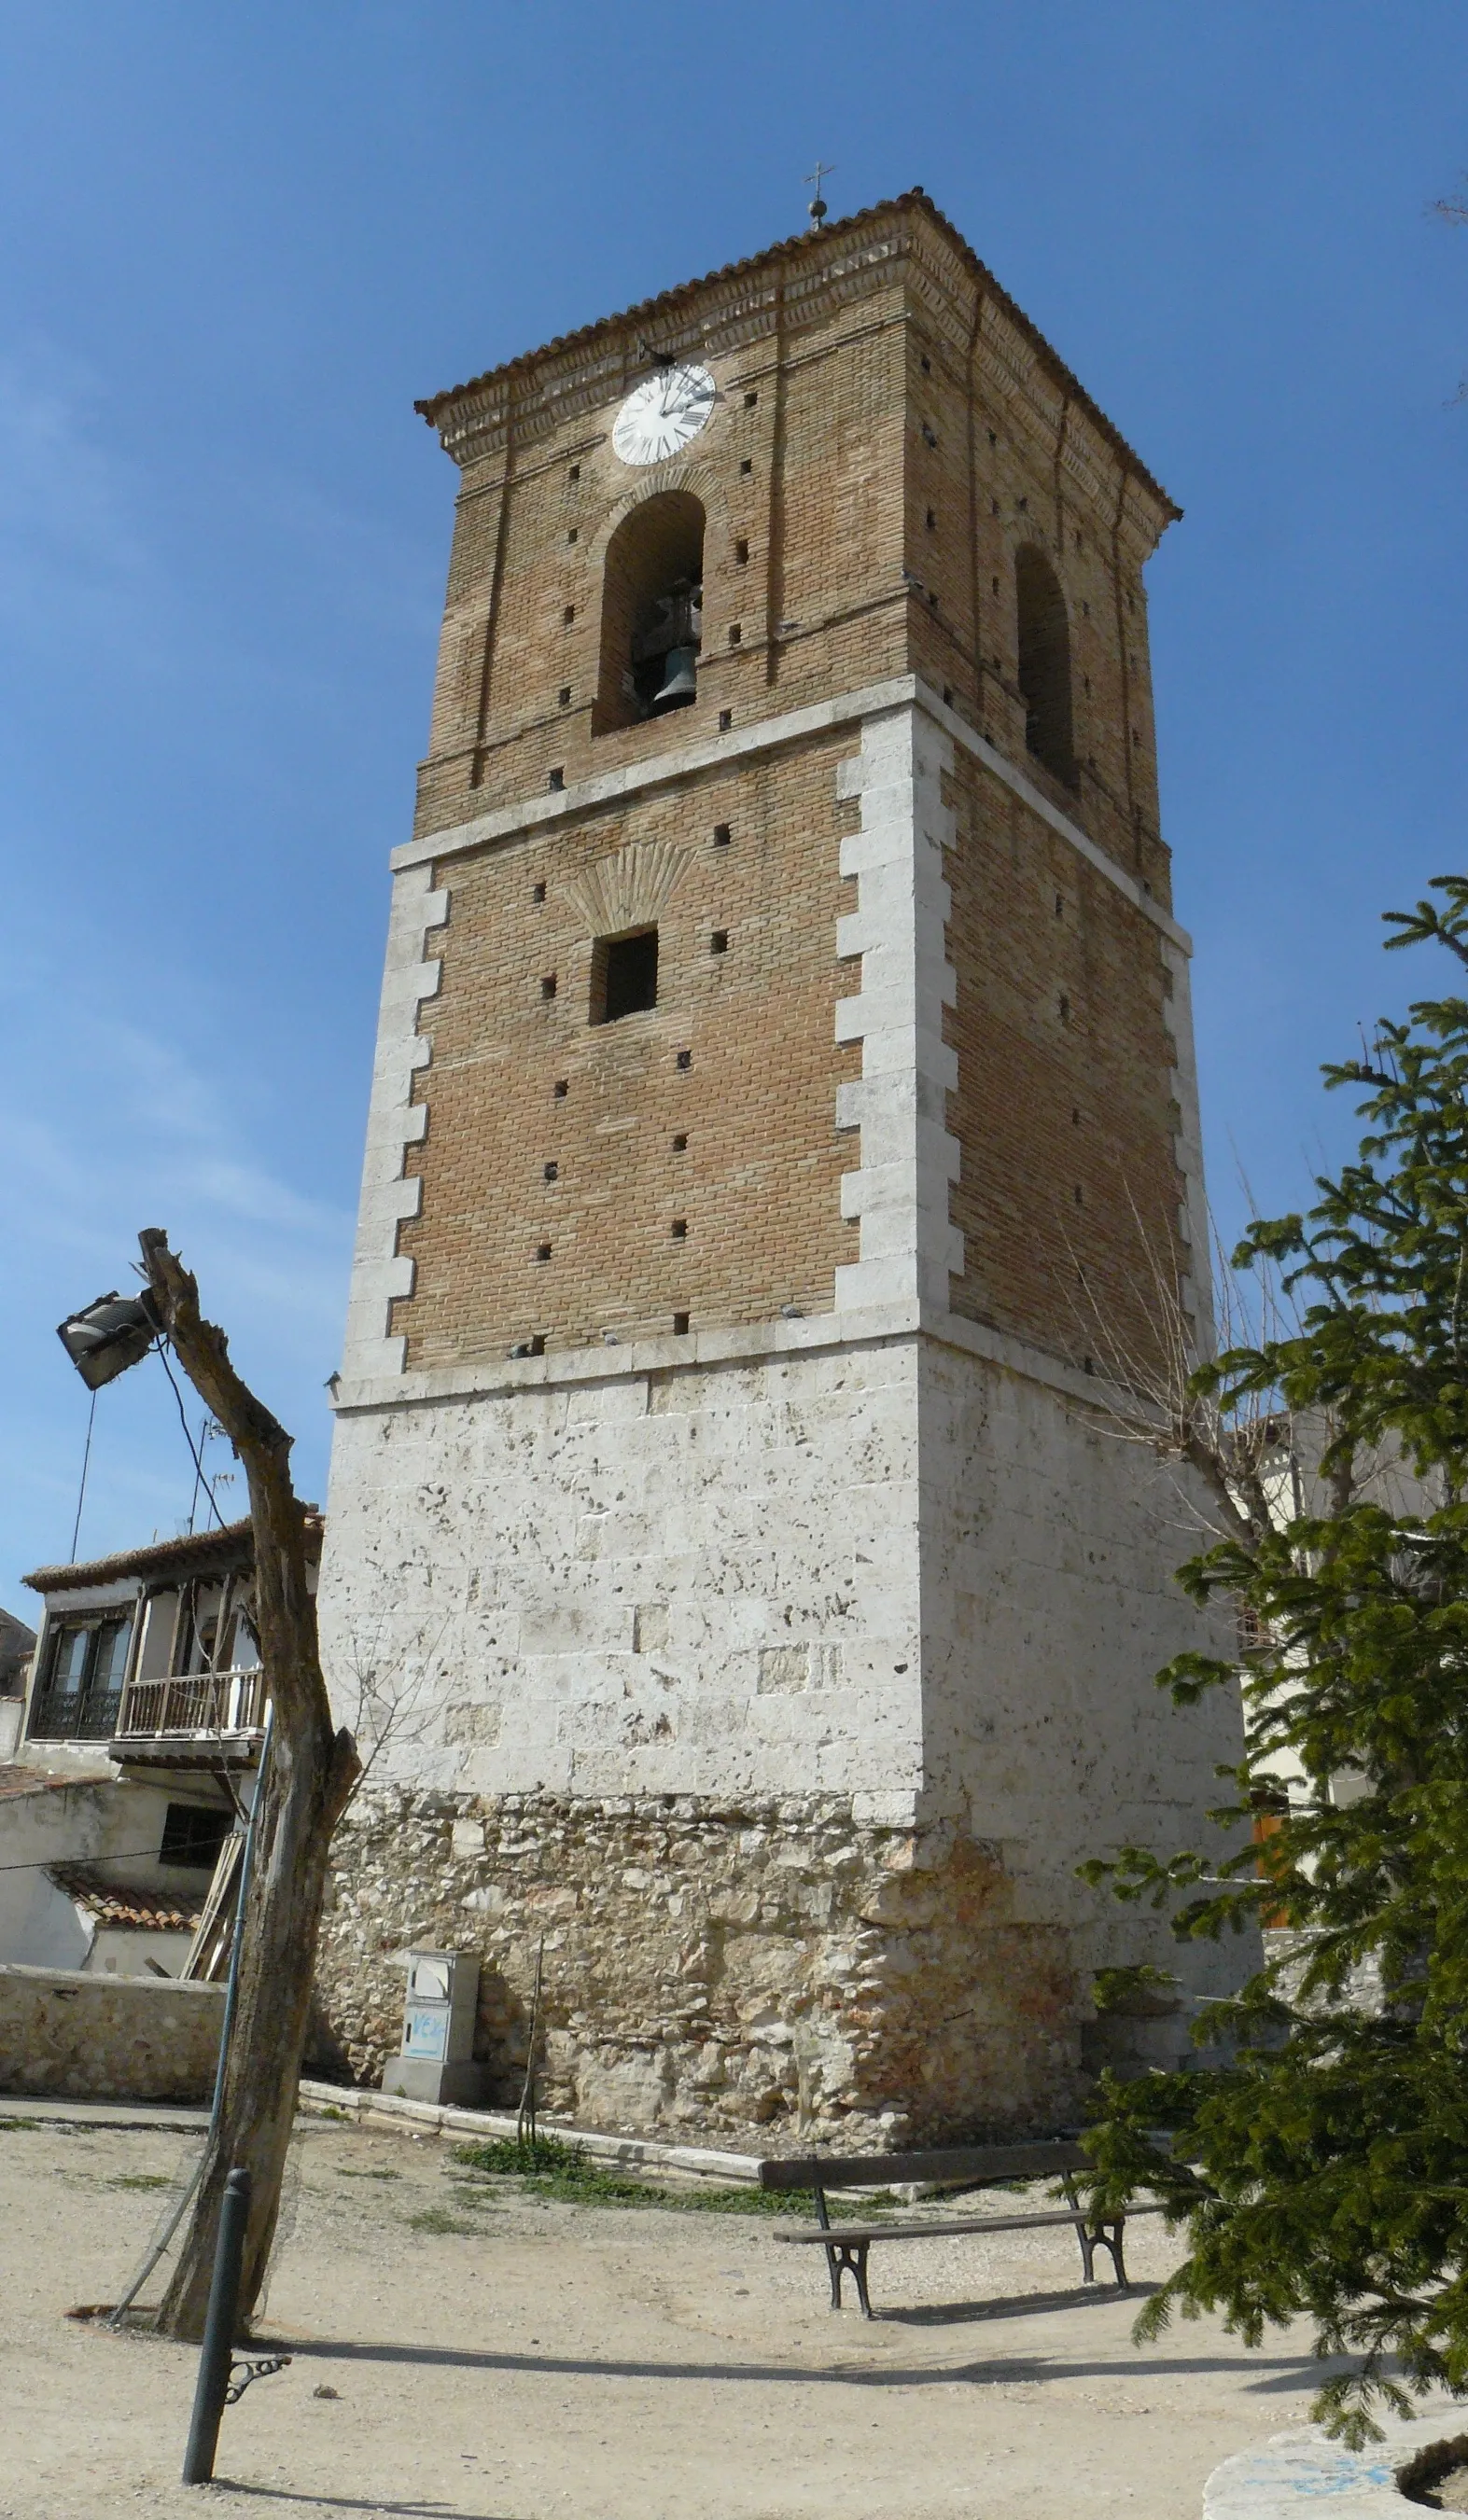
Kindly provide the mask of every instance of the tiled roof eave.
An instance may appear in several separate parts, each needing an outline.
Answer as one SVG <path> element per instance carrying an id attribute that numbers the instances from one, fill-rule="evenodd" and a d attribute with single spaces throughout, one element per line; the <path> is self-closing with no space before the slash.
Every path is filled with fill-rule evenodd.
<path id="1" fill-rule="evenodd" d="M 543 359 L 580 350 L 624 327 L 673 313 L 704 291 L 751 273 L 778 258 L 795 256 L 900 210 L 920 209 L 938 227 L 972 275 L 1043 360 L 1056 383 L 1088 417 L 1130 475 L 1160 503 L 1170 522 L 1181 518 L 1181 510 L 1033 323 L 975 252 L 961 233 L 919 187 L 816 229 L 807 230 L 634 305 L 570 332 L 441 392 L 415 401 L 414 408 L 434 428 L 460 399 L 530 372 Z"/>
<path id="2" fill-rule="evenodd" d="M 190 1534 L 88 1562 L 41 1567 L 21 1578 L 27 1588 L 41 1595 L 97 1588 L 134 1576 L 238 1570 L 252 1563 L 252 1526 L 249 1515 L 233 1523 L 205 1533 Z M 306 1554 L 310 1563 L 319 1559 L 324 1521 L 321 1515 L 309 1512 L 305 1518 Z"/>

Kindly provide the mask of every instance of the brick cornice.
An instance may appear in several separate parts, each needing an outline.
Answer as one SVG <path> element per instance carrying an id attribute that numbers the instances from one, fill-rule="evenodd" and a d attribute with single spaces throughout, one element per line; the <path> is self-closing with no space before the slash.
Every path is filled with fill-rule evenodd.
<path id="1" fill-rule="evenodd" d="M 1045 338 L 926 195 L 916 190 L 830 226 L 783 242 L 755 256 L 591 325 L 416 405 L 461 468 L 534 441 L 619 399 L 647 367 L 646 343 L 678 357 L 732 358 L 774 333 L 778 319 L 787 342 L 900 275 L 927 319 L 966 360 L 977 308 L 982 311 L 974 366 L 990 394 L 1012 414 L 1023 431 L 1053 444 L 1062 408 L 1074 407 L 1064 462 L 1075 485 L 1096 504 L 1111 504 L 1120 485 L 1128 538 L 1140 562 L 1180 511 Z"/>

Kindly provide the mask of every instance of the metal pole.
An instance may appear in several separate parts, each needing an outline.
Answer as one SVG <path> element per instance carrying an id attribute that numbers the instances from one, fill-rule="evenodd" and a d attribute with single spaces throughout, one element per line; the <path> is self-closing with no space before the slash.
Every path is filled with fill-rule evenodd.
<path id="1" fill-rule="evenodd" d="M 273 1732 L 273 1700 L 267 1707 L 259 1766 L 241 1859 L 241 1874 L 211 2110 L 209 2140 L 214 2138 L 222 2113 L 226 2070 L 237 2003 L 247 1907 L 252 1872 L 258 1819 L 269 1765 Z"/>
<path id="2" fill-rule="evenodd" d="M 273 1703 L 267 1707 L 259 1769 L 242 1852 L 234 1930 L 209 2125 L 194 2173 L 164 2227 L 105 2324 L 116 2330 L 124 2316 L 166 2250 L 200 2183 L 221 2118 L 228 2054 L 236 2007 L 248 1895 L 252 1876 L 257 1819 L 268 1766 L 273 1729 Z"/>
<path id="3" fill-rule="evenodd" d="M 184 2484 L 211 2482 L 218 2431 L 230 2373 L 252 2182 L 250 2171 L 238 2167 L 229 2171 L 221 2206 L 217 2243 L 189 2435 L 182 2474 Z"/>

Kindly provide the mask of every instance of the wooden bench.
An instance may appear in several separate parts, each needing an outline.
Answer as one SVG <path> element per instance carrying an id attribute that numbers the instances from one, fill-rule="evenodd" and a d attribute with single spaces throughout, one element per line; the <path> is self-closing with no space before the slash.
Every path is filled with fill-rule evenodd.
<path id="1" fill-rule="evenodd" d="M 1047 2140 L 1025 2144 L 993 2145 L 860 2157 L 824 2156 L 763 2161 L 759 2167 L 759 2184 L 767 2190 L 813 2190 L 816 2226 L 775 2229 L 774 2237 L 784 2243 L 824 2247 L 831 2280 L 833 2310 L 841 2308 L 843 2274 L 852 2273 L 862 2316 L 872 2318 L 867 2280 L 867 2254 L 874 2243 L 966 2234 L 997 2233 L 1068 2224 L 1075 2229 L 1080 2249 L 1083 2283 L 1095 2282 L 1094 2258 L 1098 2244 L 1109 2251 L 1119 2290 L 1128 2286 L 1123 2251 L 1124 2216 L 1096 2217 L 1078 2202 L 1074 2176 L 1092 2166 L 1078 2142 Z M 831 2226 L 826 2201 L 829 2190 L 915 2183 L 974 2188 L 1039 2179 L 1058 2180 L 1068 2200 L 1067 2207 L 1022 2214 Z M 1131 2207 L 1131 2214 L 1161 2212 L 1162 2206 Z"/>

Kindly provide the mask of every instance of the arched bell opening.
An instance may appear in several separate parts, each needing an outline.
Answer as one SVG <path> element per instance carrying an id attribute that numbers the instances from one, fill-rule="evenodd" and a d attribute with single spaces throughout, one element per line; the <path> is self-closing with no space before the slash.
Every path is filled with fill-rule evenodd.
<path id="1" fill-rule="evenodd" d="M 603 733 L 691 705 L 697 697 L 697 665 L 701 645 L 705 510 L 689 491 L 669 491 L 644 502 L 623 518 L 607 545 L 603 574 L 600 667 L 592 733 Z"/>
<path id="2" fill-rule="evenodd" d="M 1033 546 L 1025 546 L 1016 557 L 1016 577 L 1018 615 L 1018 679 L 1027 709 L 1026 739 L 1029 751 L 1061 782 L 1072 788 L 1078 783 L 1074 751 L 1072 679 L 1068 619 L 1059 579 L 1046 556 Z"/>

